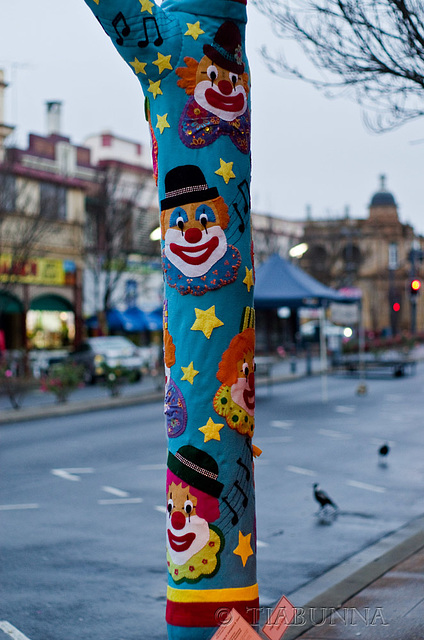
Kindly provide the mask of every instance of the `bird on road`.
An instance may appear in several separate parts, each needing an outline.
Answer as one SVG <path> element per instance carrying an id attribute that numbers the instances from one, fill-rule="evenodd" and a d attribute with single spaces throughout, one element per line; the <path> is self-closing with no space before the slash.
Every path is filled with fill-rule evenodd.
<path id="1" fill-rule="evenodd" d="M 390 446 L 386 443 L 379 448 L 378 452 L 379 464 L 382 465 L 386 464 L 386 459 L 390 451 Z"/>
<path id="2" fill-rule="evenodd" d="M 320 512 L 328 506 L 332 507 L 333 511 L 337 511 L 338 507 L 325 491 L 319 488 L 319 484 L 314 482 L 313 487 L 313 493 L 315 500 L 319 503 L 320 507 Z"/>

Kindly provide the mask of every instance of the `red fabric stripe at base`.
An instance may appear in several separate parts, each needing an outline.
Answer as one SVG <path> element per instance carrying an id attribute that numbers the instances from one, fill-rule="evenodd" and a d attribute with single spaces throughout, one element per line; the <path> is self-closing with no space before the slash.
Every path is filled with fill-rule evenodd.
<path id="1" fill-rule="evenodd" d="M 259 597 L 249 601 L 241 601 L 220 603 L 216 602 L 208 602 L 192 603 L 167 601 L 166 612 L 166 622 L 171 625 L 185 627 L 217 627 L 225 618 L 227 612 L 234 608 L 251 624 L 256 623 L 255 612 L 259 606 Z"/>

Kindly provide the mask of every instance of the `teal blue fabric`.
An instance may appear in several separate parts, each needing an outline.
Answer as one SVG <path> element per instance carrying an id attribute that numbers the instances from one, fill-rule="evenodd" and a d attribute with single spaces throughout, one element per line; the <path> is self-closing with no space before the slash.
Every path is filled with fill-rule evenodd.
<path id="1" fill-rule="evenodd" d="M 85 0 L 138 80 L 146 97 L 153 143 L 157 153 L 159 202 L 167 213 L 162 220 L 162 242 L 165 289 L 165 360 L 168 376 L 165 413 L 172 473 L 168 470 L 168 484 L 175 489 L 179 483 L 190 498 L 182 509 L 167 492 L 168 579 L 173 595 L 167 609 L 169 639 L 201 640 L 211 637 L 220 620 L 212 611 L 226 605 L 218 600 L 205 609 L 173 601 L 176 591 L 237 590 L 256 585 L 256 543 L 252 448 L 254 386 L 252 361 L 246 364 L 234 387 L 225 381 L 225 368 L 237 367 L 233 339 L 242 335 L 248 341 L 254 325 L 253 300 L 254 274 L 250 216 L 250 103 L 249 70 L 244 49 L 246 4 L 236 0 L 166 0 L 160 7 L 145 0 Z M 191 70 L 206 56 L 205 51 L 212 52 L 212 62 L 202 74 L 202 104 L 198 103 L 185 82 Z M 190 557 L 191 549 L 184 550 L 194 535 L 193 549 L 198 548 L 208 529 L 219 533 Z M 182 543 L 177 531 L 192 527 L 187 543 Z M 202 558 L 206 546 L 219 550 L 215 557 Z M 223 201 L 227 214 L 218 211 L 217 198 Z M 204 314 L 217 317 L 210 327 Z M 219 105 L 214 111 L 209 111 L 209 100 Z M 199 125 L 198 135 L 192 128 Z M 226 353 L 226 365 L 221 363 Z"/>

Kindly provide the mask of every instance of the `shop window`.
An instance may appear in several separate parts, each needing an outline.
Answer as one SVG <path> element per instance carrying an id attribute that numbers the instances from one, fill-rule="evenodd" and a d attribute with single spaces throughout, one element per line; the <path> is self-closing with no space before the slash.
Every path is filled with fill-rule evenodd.
<path id="1" fill-rule="evenodd" d="M 16 182 L 15 177 L 9 174 L 0 174 L 0 211 L 7 212 L 11 212 L 15 211 L 16 203 Z"/>
<path id="2" fill-rule="evenodd" d="M 40 183 L 40 211 L 42 216 L 47 219 L 54 220 L 66 220 L 66 191 L 65 187 L 49 183 Z"/>

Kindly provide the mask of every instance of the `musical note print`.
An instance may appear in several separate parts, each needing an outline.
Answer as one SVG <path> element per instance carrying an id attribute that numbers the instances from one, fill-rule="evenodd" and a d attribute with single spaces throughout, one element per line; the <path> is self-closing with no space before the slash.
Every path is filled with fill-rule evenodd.
<path id="1" fill-rule="evenodd" d="M 130 28 L 122 12 L 119 12 L 112 21 L 112 25 L 117 35 L 116 42 L 119 46 L 122 46 L 125 38 L 130 34 Z M 121 32 L 118 28 L 122 21 L 123 24 Z"/>
<path id="2" fill-rule="evenodd" d="M 143 48 L 147 46 L 150 41 L 149 36 L 147 32 L 147 23 L 153 22 L 156 33 L 156 37 L 154 41 L 153 39 L 153 44 L 158 47 L 163 44 L 163 39 L 160 33 L 158 25 L 156 19 L 152 16 L 144 17 L 143 20 L 144 38 L 137 42 L 139 48 Z"/>
<path id="3" fill-rule="evenodd" d="M 232 243 L 236 242 L 246 230 L 246 223 L 249 219 L 250 203 L 250 192 L 249 185 L 246 179 L 244 179 L 237 185 L 238 193 L 235 199 L 231 204 L 237 216 L 236 218 L 232 217 L 229 227 L 231 230 L 227 237 Z M 237 234 L 239 235 L 235 240 L 234 236 Z"/>
<path id="4" fill-rule="evenodd" d="M 246 445 L 241 456 L 237 459 L 236 463 L 238 466 L 235 480 L 229 492 L 222 498 L 221 511 L 221 517 L 218 524 L 221 530 L 224 535 L 237 525 L 248 506 L 249 500 L 253 492 L 252 463 L 252 452 L 249 444 L 246 440 Z"/>
<path id="5" fill-rule="evenodd" d="M 244 468 L 246 476 L 246 480 L 249 481 L 250 479 L 250 471 L 246 465 L 243 462 L 240 456 L 237 461 L 237 464 Z"/>

